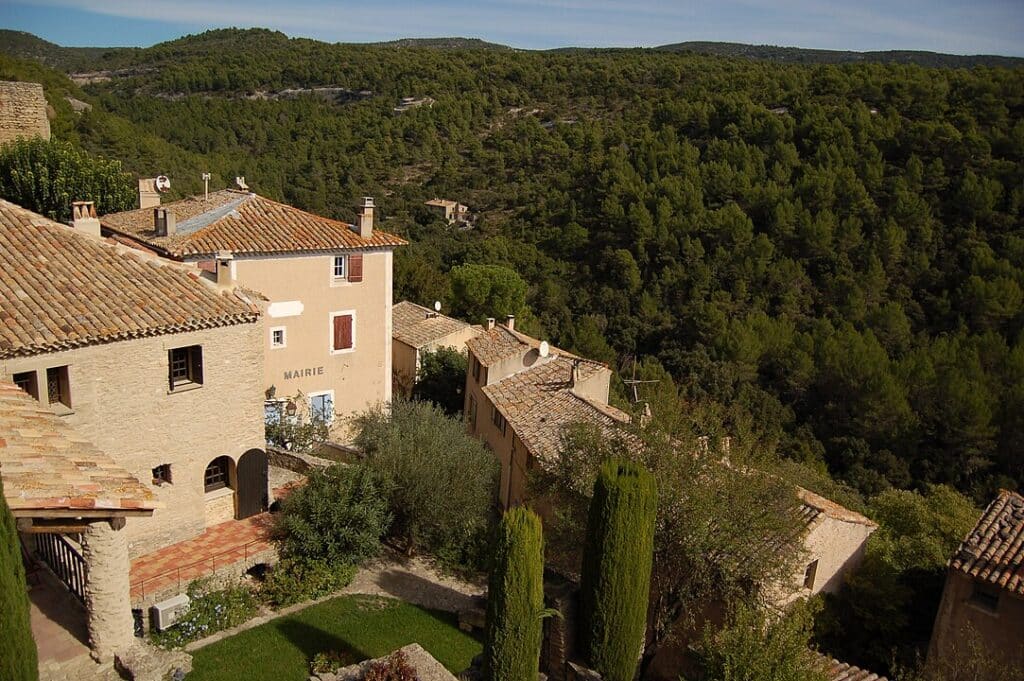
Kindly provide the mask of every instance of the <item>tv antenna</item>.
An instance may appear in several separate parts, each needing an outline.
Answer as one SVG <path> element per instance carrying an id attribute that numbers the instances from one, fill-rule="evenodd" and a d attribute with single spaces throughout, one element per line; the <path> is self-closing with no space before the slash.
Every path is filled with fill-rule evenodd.
<path id="1" fill-rule="evenodd" d="M 638 380 L 636 377 L 636 361 L 634 356 L 632 367 L 632 375 L 631 379 L 623 379 L 623 383 L 632 389 L 634 403 L 639 403 L 638 386 L 642 384 L 655 384 L 661 382 L 658 380 Z"/>
<path id="2" fill-rule="evenodd" d="M 211 174 L 207 172 L 202 173 L 202 178 L 204 182 L 204 198 L 208 200 L 209 191 L 209 181 L 211 178 Z"/>

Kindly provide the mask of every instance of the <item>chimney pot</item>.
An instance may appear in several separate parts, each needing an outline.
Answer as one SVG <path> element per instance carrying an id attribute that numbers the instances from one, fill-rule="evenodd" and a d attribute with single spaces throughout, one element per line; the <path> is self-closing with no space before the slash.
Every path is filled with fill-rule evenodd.
<path id="1" fill-rule="evenodd" d="M 158 207 L 154 209 L 154 230 L 156 235 L 161 237 L 172 236 L 176 233 L 176 216 L 170 209 Z"/>
<path id="2" fill-rule="evenodd" d="M 373 197 L 363 197 L 360 203 L 357 207 L 356 225 L 356 230 L 360 236 L 365 239 L 371 238 L 373 234 L 374 222 L 374 211 L 375 207 Z"/>
<path id="3" fill-rule="evenodd" d="M 506 327 L 510 330 L 514 330 L 515 320 L 515 315 L 509 314 L 506 318 Z"/>
<path id="4" fill-rule="evenodd" d="M 138 179 L 138 189 L 139 205 L 140 209 L 146 209 L 160 206 L 161 201 L 159 192 L 156 187 L 155 178 Z"/>
<path id="5" fill-rule="evenodd" d="M 244 176 L 236 176 L 235 181 L 237 188 L 241 190 L 245 191 L 249 189 L 248 185 L 246 183 Z"/>
<path id="6" fill-rule="evenodd" d="M 487 318 L 487 329 L 490 330 L 495 328 L 495 324 L 496 322 L 495 318 Z"/>
<path id="7" fill-rule="evenodd" d="M 233 259 L 233 255 L 231 251 L 221 250 L 217 252 L 215 260 L 216 264 L 216 278 L 218 286 L 231 286 L 233 281 L 231 263 Z"/>
<path id="8" fill-rule="evenodd" d="M 573 360 L 570 376 L 570 388 L 575 388 L 581 379 L 580 374 L 580 360 Z"/>
<path id="9" fill-rule="evenodd" d="M 77 231 L 87 235 L 97 237 L 101 236 L 100 222 L 97 217 L 94 203 L 91 201 L 77 201 L 72 203 L 72 219 L 71 226 Z"/>

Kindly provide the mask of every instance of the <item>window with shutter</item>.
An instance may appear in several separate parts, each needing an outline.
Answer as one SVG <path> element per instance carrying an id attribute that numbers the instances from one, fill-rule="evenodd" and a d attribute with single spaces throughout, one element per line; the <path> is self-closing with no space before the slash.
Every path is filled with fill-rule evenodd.
<path id="1" fill-rule="evenodd" d="M 332 328 L 333 334 L 332 351 L 339 352 L 354 349 L 354 313 L 336 313 L 332 315 Z"/>
<path id="2" fill-rule="evenodd" d="M 348 281 L 355 283 L 363 281 L 363 254 L 358 253 L 348 256 Z"/>
<path id="3" fill-rule="evenodd" d="M 203 377 L 202 346 L 197 345 L 169 350 L 168 355 L 169 381 L 171 391 L 187 386 L 198 386 L 203 384 Z"/>

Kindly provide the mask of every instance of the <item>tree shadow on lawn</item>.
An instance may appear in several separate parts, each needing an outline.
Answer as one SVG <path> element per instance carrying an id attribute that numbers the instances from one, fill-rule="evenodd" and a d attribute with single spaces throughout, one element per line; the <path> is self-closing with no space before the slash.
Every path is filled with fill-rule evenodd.
<path id="1" fill-rule="evenodd" d="M 375 581 L 382 591 L 395 598 L 428 609 L 457 613 L 460 609 L 474 606 L 474 598 L 452 588 L 432 581 L 413 573 L 397 569 L 384 569 Z"/>
<path id="2" fill-rule="evenodd" d="M 371 652 L 363 649 L 347 640 L 313 625 L 295 619 L 285 618 L 272 625 L 297 649 L 305 656 L 307 666 L 312 660 L 316 654 L 329 652 L 348 653 L 354 663 L 374 656 Z"/>

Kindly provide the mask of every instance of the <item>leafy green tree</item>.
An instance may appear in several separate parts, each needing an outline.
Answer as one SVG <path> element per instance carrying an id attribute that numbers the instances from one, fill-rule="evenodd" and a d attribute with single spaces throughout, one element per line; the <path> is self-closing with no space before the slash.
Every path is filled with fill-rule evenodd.
<path id="1" fill-rule="evenodd" d="M 37 651 L 30 624 L 27 588 L 15 521 L 3 494 L 3 482 L 0 478 L 0 673 L 0 677 L 14 681 L 35 681 L 38 677 Z"/>
<path id="2" fill-rule="evenodd" d="M 524 507 L 516 507 L 505 512 L 498 526 L 494 548 L 494 562 L 490 577 L 486 622 L 486 637 L 483 662 L 484 678 L 488 681 L 522 681 L 537 678 L 542 639 L 543 595 L 543 543 L 541 522 L 538 516 Z"/>
<path id="3" fill-rule="evenodd" d="M 453 309 L 456 315 L 479 323 L 490 317 L 500 318 L 510 314 L 521 315 L 526 311 L 526 301 L 527 285 L 515 270 L 499 265 L 489 265 L 467 264 L 452 268 L 450 275 L 453 297 Z"/>
<path id="4" fill-rule="evenodd" d="M 814 607 L 806 601 L 798 601 L 786 612 L 780 615 L 770 614 L 761 608 L 740 602 L 733 609 L 725 626 L 717 632 L 710 628 L 696 651 L 702 670 L 701 681 L 828 681 L 824 661 L 808 647 L 813 626 Z"/>
<path id="5" fill-rule="evenodd" d="M 134 207 L 136 196 L 131 177 L 122 170 L 121 163 L 91 156 L 70 143 L 36 138 L 28 140 L 19 140 L 0 147 L 0 197 L 58 221 L 70 220 L 72 201 L 93 200 L 99 214 L 128 210 Z"/>
<path id="6" fill-rule="evenodd" d="M 584 551 L 581 584 L 581 617 L 584 645 L 589 663 L 609 681 L 629 681 L 633 678 L 644 646 L 654 546 L 655 519 L 658 501 L 653 475 L 634 463 L 612 459 L 602 465 L 594 486 L 587 528 L 587 543 Z"/>
<path id="7" fill-rule="evenodd" d="M 395 400 L 387 411 L 381 406 L 360 414 L 355 421 L 355 445 L 365 453 L 365 465 L 379 481 L 393 520 L 389 535 L 403 541 L 410 551 L 430 551 L 452 566 L 480 566 L 484 560 L 483 539 L 490 524 L 498 470 L 495 458 L 478 440 L 467 435 L 461 418 L 448 416 L 437 406 L 428 402 Z"/>
<path id="8" fill-rule="evenodd" d="M 434 351 L 420 351 L 420 374 L 412 393 L 414 399 L 430 401 L 442 408 L 446 414 L 453 416 L 460 415 L 464 407 L 464 395 L 466 378 L 467 356 L 463 353 L 452 348 L 442 347 Z"/>
<path id="9" fill-rule="evenodd" d="M 298 487 L 283 501 L 281 512 L 275 518 L 274 535 L 278 539 L 284 556 L 298 562 L 324 561 L 339 564 L 357 564 L 378 554 L 381 538 L 387 531 L 391 520 L 386 497 L 373 473 L 367 467 L 337 465 L 324 469 L 317 469 L 310 472 L 305 485 Z"/>

